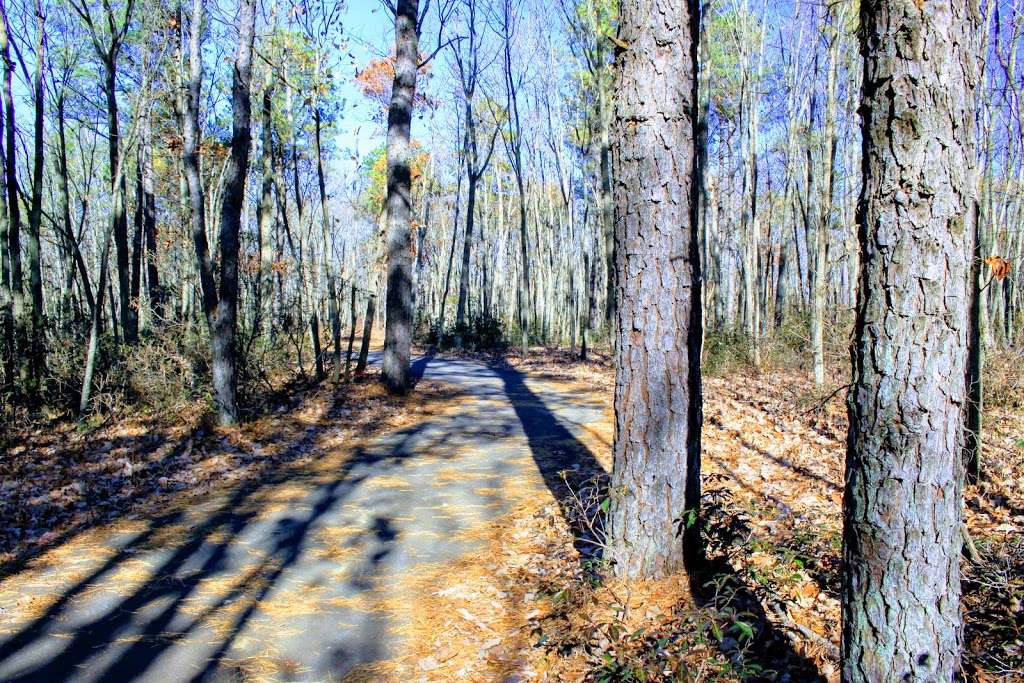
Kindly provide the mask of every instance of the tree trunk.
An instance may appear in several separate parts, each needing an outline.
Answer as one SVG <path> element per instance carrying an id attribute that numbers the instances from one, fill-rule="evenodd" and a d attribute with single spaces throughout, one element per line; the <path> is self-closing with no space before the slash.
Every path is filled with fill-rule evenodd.
<path id="1" fill-rule="evenodd" d="M 356 301 L 357 289 L 355 285 L 352 285 L 350 291 L 350 330 L 347 347 L 344 377 L 346 383 L 350 381 L 351 377 L 350 371 L 353 346 L 354 342 L 357 317 L 357 305 Z"/>
<path id="2" fill-rule="evenodd" d="M 35 10 L 37 30 L 35 68 L 33 77 L 34 137 L 32 188 L 29 211 L 29 223 L 26 244 L 26 254 L 28 262 L 28 288 L 30 308 L 30 346 L 24 350 L 31 362 L 32 394 L 37 397 L 41 379 L 45 371 L 45 349 L 44 310 L 40 243 L 42 220 L 44 156 L 44 122 L 45 94 L 43 76 L 46 43 L 45 38 L 45 21 L 40 0 L 35 0 Z"/>
<path id="3" fill-rule="evenodd" d="M 272 73 L 268 68 L 267 81 L 263 92 L 261 109 L 262 169 L 261 193 L 257 218 L 258 244 L 260 261 L 258 278 L 256 283 L 255 308 L 256 324 L 269 330 L 273 328 L 273 317 L 267 314 L 273 285 L 272 278 L 273 255 L 271 245 L 271 239 L 275 215 L 274 199 L 275 173 L 272 151 L 272 131 L 273 127 L 272 114 L 273 84 Z"/>
<path id="4" fill-rule="evenodd" d="M 443 336 L 445 330 L 447 301 L 450 291 L 451 272 L 453 267 L 458 235 L 460 212 L 461 205 L 460 200 L 462 179 L 461 162 L 457 175 L 457 182 L 455 194 L 453 200 L 453 210 L 452 235 L 444 281 L 444 286 L 441 298 L 438 322 L 440 334 Z"/>
<path id="5" fill-rule="evenodd" d="M 967 400 L 964 406 L 964 459 L 967 481 L 972 484 L 977 484 L 981 477 L 983 396 L 983 330 L 986 323 L 982 313 L 982 274 L 981 269 L 983 253 L 980 229 L 980 218 L 976 203 L 975 210 L 973 244 L 971 259 L 969 282 L 969 323 L 966 384 L 967 388 Z"/>
<path id="6" fill-rule="evenodd" d="M 815 235 L 815 245 L 813 257 L 814 271 L 814 284 L 812 296 L 812 320 L 811 329 L 814 377 L 816 386 L 823 386 L 825 379 L 824 328 L 827 287 L 829 275 L 828 252 L 828 237 L 831 230 L 835 179 L 835 169 L 838 145 L 836 125 L 837 96 L 836 92 L 840 41 L 841 19 L 828 22 L 832 24 L 832 34 L 829 46 L 829 62 L 827 74 L 825 113 L 825 167 L 823 175 L 821 211 Z"/>
<path id="7" fill-rule="evenodd" d="M 0 318 L 2 318 L 2 350 L 3 382 L 2 389 L 6 392 L 14 391 L 16 378 L 15 363 L 16 345 L 13 295 L 11 280 L 12 251 L 9 236 L 10 218 L 7 207 L 6 167 L 0 170 Z M 0 17 L 0 57 L 8 58 L 5 12 L 4 17 Z M 4 141 L 5 115 L 0 107 L 0 142 Z M 6 73 L 3 82 L 6 96 Z"/>
<path id="8" fill-rule="evenodd" d="M 418 0 L 398 0 L 395 15 L 395 72 L 388 118 L 387 149 L 387 212 L 388 216 L 387 257 L 386 323 L 382 378 L 389 392 L 402 395 L 410 389 L 410 360 L 414 313 L 414 295 L 412 285 L 412 241 L 411 226 L 412 196 L 410 160 L 410 131 L 415 93 L 418 55 Z"/>
<path id="9" fill-rule="evenodd" d="M 91 312 L 90 328 L 80 394 L 78 415 L 82 416 L 88 411 L 95 371 L 99 355 L 99 339 L 102 325 L 104 292 L 108 285 L 109 259 L 109 249 L 111 238 L 116 228 L 117 214 L 112 211 L 108 226 L 102 238 L 100 254 L 100 269 L 94 306 Z M 113 202 L 123 202 L 123 197 L 119 195 L 122 184 L 116 181 L 113 185 L 114 191 Z M 112 311 L 111 324 L 116 333 L 116 319 Z M 118 172 L 116 168 L 113 176 L 117 179 Z"/>
<path id="10" fill-rule="evenodd" d="M 696 138 L 698 14 L 689 0 L 627 0 L 622 3 L 619 38 L 630 47 L 619 52 L 618 103 L 614 150 L 617 322 L 618 333 L 615 402 L 616 422 L 612 490 L 616 492 L 610 512 L 609 557 L 621 577 L 660 577 L 682 568 L 687 555 L 699 547 L 699 524 L 684 522 L 698 512 L 700 484 L 701 379 L 700 372 L 701 306 L 699 250 Z M 685 538 L 676 533 L 682 519 Z"/>
<path id="11" fill-rule="evenodd" d="M 861 255 L 857 318 L 852 349 L 853 383 L 848 402 L 849 430 L 844 507 L 844 552 L 842 674 L 843 681 L 954 681 L 959 673 L 961 634 L 959 557 L 961 552 L 963 407 L 966 397 L 969 262 L 974 238 L 974 139 L 972 106 L 977 77 L 977 7 L 972 0 L 915 3 L 891 0 L 870 0 L 861 5 L 861 35 L 864 70 L 862 113 L 863 186 L 857 211 Z"/>
<path id="12" fill-rule="evenodd" d="M 154 179 L 152 135 L 152 118 L 148 112 L 144 122 L 143 135 L 141 142 L 143 219 L 146 257 L 146 285 L 151 314 L 155 322 L 159 323 L 165 317 L 164 302 L 164 292 L 161 286 L 158 264 L 158 252 Z"/>
<path id="13" fill-rule="evenodd" d="M 254 38 L 255 0 L 242 0 L 239 18 L 239 37 L 234 63 L 234 73 L 232 83 L 232 108 L 233 116 L 231 150 L 225 174 L 220 225 L 220 277 L 218 303 L 214 323 L 211 327 L 212 367 L 215 400 L 218 410 L 218 421 L 223 426 L 236 423 L 239 417 L 236 399 L 236 362 L 235 341 L 238 293 L 238 256 L 242 209 L 251 143 L 251 62 Z"/>
<path id="14" fill-rule="evenodd" d="M 369 349 L 374 321 L 375 316 L 376 296 L 370 293 L 367 300 L 367 306 L 364 318 L 360 350 L 355 371 L 357 375 L 364 373 L 367 366 Z"/>
<path id="15" fill-rule="evenodd" d="M 121 326 L 125 343 L 132 344 L 137 340 L 137 312 L 131 302 L 130 261 L 126 212 L 123 201 L 112 207 L 114 218 L 114 242 L 118 274 L 119 313 Z M 114 170 L 119 164 L 120 144 L 119 114 L 116 91 L 117 54 L 119 50 L 118 46 L 111 48 L 109 53 L 102 55 L 104 74 L 103 88 L 107 101 L 108 151 L 111 179 L 111 183 L 115 183 Z M 122 186 L 116 189 L 122 198 L 126 195 L 125 178 L 123 174 L 120 181 Z"/>
<path id="16" fill-rule="evenodd" d="M 468 178 L 467 201 L 467 206 L 459 289 L 456 317 L 456 346 L 461 347 L 461 337 L 465 327 L 468 310 L 468 301 L 475 212 L 477 180 L 470 169 Z"/>
<path id="17" fill-rule="evenodd" d="M 130 260 L 130 298 L 139 325 L 142 325 L 140 294 L 141 294 L 142 276 L 141 270 L 144 239 L 144 206 L 145 202 L 143 184 L 143 147 L 141 144 L 136 151 L 135 196 L 135 206 L 133 218 L 133 229 Z"/>
<path id="18" fill-rule="evenodd" d="M 0 0 L 0 58 L 4 63 L 3 94 L 3 105 L 5 122 L 5 166 L 4 171 L 6 188 L 7 228 L 7 250 L 10 266 L 10 282 L 11 304 L 10 323 L 12 340 L 11 352 L 16 374 L 21 386 L 25 386 L 31 379 L 31 363 L 27 348 L 30 337 L 30 322 L 25 298 L 21 257 L 21 233 L 20 193 L 17 175 L 16 113 L 12 94 L 14 63 L 10 55 L 8 29 L 8 14 L 5 4 Z"/>

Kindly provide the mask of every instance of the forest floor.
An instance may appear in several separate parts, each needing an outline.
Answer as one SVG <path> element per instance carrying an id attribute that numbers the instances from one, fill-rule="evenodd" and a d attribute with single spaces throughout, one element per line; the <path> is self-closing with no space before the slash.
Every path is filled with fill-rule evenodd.
<path id="1" fill-rule="evenodd" d="M 601 486 L 610 467 L 613 374 L 606 357 L 582 364 L 565 352 L 537 352 L 528 361 L 482 357 L 424 357 L 414 367 L 423 376 L 414 395 L 401 400 L 385 396 L 372 375 L 336 391 L 324 387 L 283 394 L 264 414 L 234 430 L 205 429 L 197 414 L 139 416 L 82 432 L 72 423 L 37 425 L 5 434 L 0 465 L 0 680 L 376 680 L 499 681 L 566 680 L 837 680 L 839 565 L 845 414 L 840 392 L 816 391 L 803 372 L 740 373 L 706 378 L 703 474 L 708 565 L 665 581 L 626 585 L 607 577 L 599 552 Z M 1014 680 L 1024 661 L 1024 416 L 1020 410 L 998 409 L 987 413 L 988 478 L 966 492 L 968 525 L 981 559 L 966 565 L 967 670 L 976 681 Z"/>

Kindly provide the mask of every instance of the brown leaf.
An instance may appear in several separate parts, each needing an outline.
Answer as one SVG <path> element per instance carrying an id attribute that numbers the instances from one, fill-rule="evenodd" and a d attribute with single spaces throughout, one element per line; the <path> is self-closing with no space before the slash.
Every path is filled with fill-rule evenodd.
<path id="1" fill-rule="evenodd" d="M 999 256 L 991 256 L 985 259 L 985 263 L 990 267 L 992 273 L 992 277 L 1000 281 L 1004 280 L 1010 272 L 1011 266 L 1010 261 Z"/>

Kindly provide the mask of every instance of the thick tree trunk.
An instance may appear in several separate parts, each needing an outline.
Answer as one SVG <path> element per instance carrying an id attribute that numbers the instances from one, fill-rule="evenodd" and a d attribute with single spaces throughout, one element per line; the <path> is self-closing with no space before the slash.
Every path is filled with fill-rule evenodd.
<path id="1" fill-rule="evenodd" d="M 388 266 L 387 275 L 385 338 L 382 379 L 389 392 L 399 394 L 407 393 L 411 384 L 410 361 L 414 314 L 414 294 L 412 286 L 412 239 L 411 228 L 412 196 L 410 160 L 410 133 L 418 60 L 418 0 L 398 0 L 395 15 L 395 41 L 396 51 L 395 72 L 388 118 L 387 149 L 387 214 L 388 222 L 387 245 Z"/>
<path id="2" fill-rule="evenodd" d="M 698 524 L 684 522 L 698 512 L 700 484 L 701 377 L 700 372 L 701 308 L 696 176 L 697 52 L 699 21 L 694 4 L 686 0 L 627 0 L 622 3 L 619 37 L 629 47 L 618 54 L 618 103 L 614 150 L 617 323 L 618 333 L 615 402 L 616 423 L 608 554 L 620 576 L 659 577 L 682 568 L 687 555 L 699 547 Z"/>
<path id="3" fill-rule="evenodd" d="M 974 238 L 974 139 L 972 105 L 977 78 L 977 4 L 972 0 L 932 1 L 866 0 L 861 4 L 861 33 L 864 74 L 862 113 L 863 184 L 858 211 L 861 264 L 853 354 L 853 385 L 849 399 L 849 431 L 844 512 L 844 554 L 842 675 L 843 681 L 953 681 L 958 677 L 961 641 L 959 556 L 961 551 L 963 408 L 966 397 L 969 262 Z"/>
<path id="4" fill-rule="evenodd" d="M 184 163 L 192 208 L 192 228 L 197 258 L 204 312 L 210 332 L 214 397 L 219 423 L 226 426 L 237 422 L 235 333 L 238 297 L 238 257 L 242 207 L 251 141 L 251 106 L 250 85 L 255 13 L 254 0 L 243 0 L 239 20 L 239 40 L 235 56 L 232 89 L 233 123 L 231 149 L 225 170 L 219 230 L 220 266 L 219 288 L 215 279 L 206 235 L 204 194 L 199 169 L 198 144 L 198 111 L 202 74 L 201 28 L 204 10 L 202 0 L 194 0 L 190 28 L 190 77 L 182 108 L 183 116 Z"/>

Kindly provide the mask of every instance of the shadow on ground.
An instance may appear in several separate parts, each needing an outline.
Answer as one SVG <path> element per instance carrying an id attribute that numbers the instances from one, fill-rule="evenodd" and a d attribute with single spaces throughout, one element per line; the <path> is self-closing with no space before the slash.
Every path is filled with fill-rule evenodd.
<path id="1" fill-rule="evenodd" d="M 90 557 L 70 558 L 67 566 L 54 565 L 47 554 L 25 569 L 36 581 L 26 589 L 42 607 L 34 612 L 18 602 L 19 619 L 0 624 L 0 679 L 11 681 L 239 680 L 251 677 L 296 680 L 337 679 L 364 665 L 394 655 L 403 605 L 401 579 L 421 563 L 443 562 L 469 549 L 472 541 L 459 541 L 460 532 L 508 511 L 502 488 L 511 481 L 529 479 L 529 452 L 549 489 L 563 493 L 562 470 L 581 476 L 601 471 L 589 450 L 568 430 L 514 369 L 444 362 L 428 369 L 429 357 L 416 362 L 413 373 L 455 385 L 459 391 L 445 396 L 447 407 L 407 426 L 382 431 L 377 420 L 345 438 L 345 459 L 329 458 L 324 446 L 349 419 L 354 407 L 339 398 L 313 424 L 281 422 L 280 432 L 260 440 L 288 442 L 271 468 L 223 494 L 196 501 L 194 506 L 121 519 Z M 80 528 L 53 542 L 53 553 L 85 544 Z M 188 446 L 188 436 L 167 454 L 169 459 Z M 566 401 L 559 412 L 587 411 Z M 5 581 L 18 582 L 17 570 Z"/>
<path id="2" fill-rule="evenodd" d="M 384 472 L 403 467 L 405 456 L 400 447 L 378 453 L 358 449 L 326 483 L 315 483 L 317 476 L 288 467 L 288 462 L 314 448 L 317 436 L 339 414 L 334 407 L 283 454 L 280 467 L 240 487 L 212 510 L 195 515 L 183 510 L 147 520 L 144 530 L 116 540 L 115 552 L 105 562 L 69 587 L 41 614 L 0 644 L 0 678 L 10 681 L 52 681 L 69 679 L 76 673 L 91 681 L 125 681 L 139 678 L 197 680 L 225 676 L 231 667 L 224 658 L 263 600 L 270 595 L 308 547 L 310 537 L 324 513 L 341 505 L 368 476 L 369 469 Z M 376 517 L 350 540 L 352 547 L 364 549 L 365 565 L 357 578 L 363 588 L 375 584 L 377 567 L 385 560 L 395 539 L 388 517 Z M 268 516 L 266 510 L 275 487 L 304 481 L 312 489 L 299 507 Z M 381 635 L 378 620 L 368 619 L 359 638 L 363 649 L 348 656 L 360 662 L 377 658 Z M 146 578 L 130 590 L 116 583 L 128 566 L 144 557 Z M 209 590 L 210 581 L 219 580 L 218 591 Z M 338 662 L 342 668 L 351 668 L 352 662 Z M 280 661 L 282 675 L 290 663 Z M 405 436 L 411 438 L 418 432 L 413 428 Z"/>

